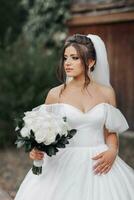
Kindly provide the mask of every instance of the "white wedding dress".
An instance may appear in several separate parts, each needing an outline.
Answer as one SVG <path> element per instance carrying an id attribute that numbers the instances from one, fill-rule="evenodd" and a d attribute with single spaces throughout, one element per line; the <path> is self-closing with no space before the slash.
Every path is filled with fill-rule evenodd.
<path id="1" fill-rule="evenodd" d="M 104 134 L 103 136 L 104 125 L 110 131 L 121 133 L 128 129 L 128 125 L 123 115 L 120 110 L 107 103 L 100 103 L 95 106 L 91 109 L 84 113 L 77 108 L 71 105 L 64 103 L 55 103 L 57 104 L 45 105 L 47 109 L 51 107 L 52 111 L 63 116 L 67 115 L 66 116 L 69 123 L 71 127 L 77 129 L 77 133 L 70 139 L 70 143 L 64 148 L 59 150 L 57 154 L 51 157 L 45 155 L 43 167 L 43 173 L 40 175 L 34 175 L 31 170 L 29 171 L 21 185 L 17 194 L 15 200 L 85 200 L 134 200 L 134 170 L 130 167 L 118 156 L 117 156 L 111 169 L 107 174 L 97 175 L 94 174 L 93 167 L 96 161 L 91 158 L 102 152 L 107 150 L 108 148 L 104 141 Z"/>

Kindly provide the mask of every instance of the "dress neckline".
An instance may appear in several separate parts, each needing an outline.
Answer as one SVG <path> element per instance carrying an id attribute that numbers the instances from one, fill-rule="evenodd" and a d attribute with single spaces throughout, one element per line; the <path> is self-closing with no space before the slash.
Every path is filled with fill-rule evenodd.
<path id="1" fill-rule="evenodd" d="M 78 111 L 83 114 L 86 114 L 92 111 L 98 107 L 105 104 L 111 106 L 112 106 L 112 107 L 117 109 L 117 108 L 110 104 L 105 102 L 102 102 L 97 104 L 92 107 L 88 108 L 87 111 L 84 112 L 80 109 L 75 106 L 68 103 L 64 103 L 60 102 L 62 103 L 53 103 L 59 105 L 63 105 L 68 106 Z"/>

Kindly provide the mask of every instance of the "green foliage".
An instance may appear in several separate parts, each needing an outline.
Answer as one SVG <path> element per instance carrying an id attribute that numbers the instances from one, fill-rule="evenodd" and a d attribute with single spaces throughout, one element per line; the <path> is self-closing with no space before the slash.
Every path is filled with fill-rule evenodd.
<path id="1" fill-rule="evenodd" d="M 61 47 L 62 41 L 66 38 L 67 30 L 66 24 L 66 20 L 70 18 L 70 14 L 69 9 L 71 0 L 19 0 L 21 1 L 15 0 L 10 1 L 0 0 L 0 25 L 1 23 L 0 32 L 0 48 L 5 48 L 15 42 L 19 36 L 22 32 L 26 38 L 30 41 L 32 46 L 43 46 L 51 48 L 57 47 Z"/>
<path id="2" fill-rule="evenodd" d="M 70 18 L 70 14 L 69 10 L 70 6 L 70 0 L 31 0 L 33 1 L 26 0 L 22 0 L 22 4 L 25 8 L 29 14 L 29 16 L 27 22 L 23 28 L 23 32 L 24 34 L 31 43 L 32 44 L 37 46 L 43 42 L 43 45 L 48 48 L 57 48 L 61 47 L 62 43 L 66 37 L 67 33 L 67 31 L 66 20 Z"/>
<path id="3" fill-rule="evenodd" d="M 1 128 L 0 137 L 0 144 L 2 145 L 6 142 L 12 143 L 15 139 L 14 128 L 14 119 L 20 115 L 20 114 L 37 106 L 45 102 L 45 97 L 49 89 L 57 84 L 59 84 L 56 78 L 55 74 L 55 70 L 58 64 L 58 56 L 56 51 L 52 51 L 50 55 L 46 55 L 46 53 L 44 50 L 32 49 L 30 47 L 22 45 L 22 43 L 16 43 L 13 48 L 7 51 L 1 51 L 0 54 L 1 59 L 0 62 L 0 130 Z"/>
<path id="4" fill-rule="evenodd" d="M 3 0 L 1 0 L 0 3 L 0 48 L 4 48 L 8 45 L 13 43 L 18 37 L 21 32 L 22 28 L 23 25 L 27 18 L 28 14 L 27 10 L 24 8 L 22 4 L 20 4 L 20 1 L 16 0 L 7 1 Z"/>

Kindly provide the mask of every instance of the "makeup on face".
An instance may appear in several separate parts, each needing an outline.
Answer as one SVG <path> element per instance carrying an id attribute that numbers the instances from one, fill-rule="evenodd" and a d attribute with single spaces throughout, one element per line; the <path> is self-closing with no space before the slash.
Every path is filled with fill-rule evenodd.
<path id="1" fill-rule="evenodd" d="M 64 67 L 65 71 L 67 74 L 67 76 L 78 76 L 83 71 L 83 67 L 82 66 L 80 57 L 79 57 L 75 48 L 71 46 L 70 46 L 68 47 L 67 47 L 64 53 Z"/>
<path id="2" fill-rule="evenodd" d="M 69 60 L 70 61 L 74 61 L 79 59 L 79 58 L 77 54 L 71 54 L 70 56 L 64 55 L 64 62 L 67 62 Z"/>

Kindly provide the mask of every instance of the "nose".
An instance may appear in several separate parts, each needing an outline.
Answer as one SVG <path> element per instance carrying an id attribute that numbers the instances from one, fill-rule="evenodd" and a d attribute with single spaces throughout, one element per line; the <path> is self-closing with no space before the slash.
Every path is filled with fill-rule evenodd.
<path id="1" fill-rule="evenodd" d="M 69 56 L 67 59 L 66 57 L 65 63 L 66 65 L 70 65 L 71 63 L 71 58 Z"/>

